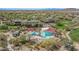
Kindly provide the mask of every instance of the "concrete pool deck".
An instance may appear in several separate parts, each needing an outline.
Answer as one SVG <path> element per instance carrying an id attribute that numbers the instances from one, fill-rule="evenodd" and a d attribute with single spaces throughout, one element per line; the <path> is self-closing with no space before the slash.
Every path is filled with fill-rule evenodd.
<path id="1" fill-rule="evenodd" d="M 34 30 L 28 31 L 28 34 L 32 36 L 38 36 L 42 38 L 42 39 L 46 39 L 53 38 L 55 33 L 55 29 L 54 28 L 50 28 L 49 27 L 45 28 L 41 28 L 41 30 L 40 31 L 36 31 Z M 31 29 L 32 29 L 32 28 L 31 27 Z"/>

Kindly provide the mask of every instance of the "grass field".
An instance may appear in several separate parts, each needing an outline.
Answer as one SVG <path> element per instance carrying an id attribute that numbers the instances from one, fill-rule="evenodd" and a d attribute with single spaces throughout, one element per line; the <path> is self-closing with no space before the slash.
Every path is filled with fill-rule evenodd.
<path id="1" fill-rule="evenodd" d="M 16 26 L 8 26 L 9 29 L 16 29 L 18 27 Z"/>
<path id="2" fill-rule="evenodd" d="M 56 24 L 56 28 L 61 29 L 62 29 L 62 30 L 66 28 L 66 26 L 69 26 L 71 22 L 67 20 L 62 20 L 64 21 L 60 21 Z"/>
<path id="3" fill-rule="evenodd" d="M 79 42 L 79 28 L 72 30 L 70 34 L 70 38 L 71 37 L 73 41 Z"/>

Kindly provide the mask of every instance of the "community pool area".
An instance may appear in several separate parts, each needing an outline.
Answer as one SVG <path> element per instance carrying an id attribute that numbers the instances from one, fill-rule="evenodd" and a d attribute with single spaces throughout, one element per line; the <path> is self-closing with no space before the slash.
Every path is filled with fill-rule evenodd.
<path id="1" fill-rule="evenodd" d="M 44 38 L 49 38 L 55 34 L 52 32 L 45 31 L 43 32 L 38 33 L 40 32 L 31 32 L 31 35 L 34 36 L 39 35 Z"/>

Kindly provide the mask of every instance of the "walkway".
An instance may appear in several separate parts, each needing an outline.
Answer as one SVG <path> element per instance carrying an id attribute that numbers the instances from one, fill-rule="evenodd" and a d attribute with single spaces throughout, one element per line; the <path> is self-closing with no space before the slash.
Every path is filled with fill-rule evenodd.
<path id="1" fill-rule="evenodd" d="M 10 39 L 13 38 L 13 37 L 10 32 L 4 34 L 9 36 L 7 39 L 7 47 L 9 50 L 10 51 L 14 51 L 14 49 L 13 49 L 11 44 L 9 42 Z"/>

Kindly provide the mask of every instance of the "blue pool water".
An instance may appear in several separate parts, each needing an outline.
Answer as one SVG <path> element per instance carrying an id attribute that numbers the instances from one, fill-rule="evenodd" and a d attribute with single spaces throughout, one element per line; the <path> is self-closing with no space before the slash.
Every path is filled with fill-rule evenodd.
<path id="1" fill-rule="evenodd" d="M 45 32 L 41 32 L 41 34 L 40 35 L 45 38 L 53 35 L 54 33 L 46 31 Z M 32 32 L 31 35 L 39 35 L 39 33 L 37 32 Z"/>
<path id="2" fill-rule="evenodd" d="M 36 32 L 32 32 L 31 35 L 38 35 L 40 33 Z"/>
<path id="3" fill-rule="evenodd" d="M 43 33 L 42 31 L 41 36 L 44 37 L 52 36 L 54 33 L 46 31 L 44 32 Z"/>

